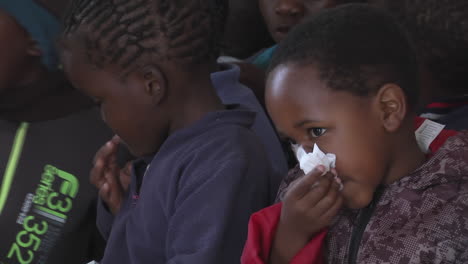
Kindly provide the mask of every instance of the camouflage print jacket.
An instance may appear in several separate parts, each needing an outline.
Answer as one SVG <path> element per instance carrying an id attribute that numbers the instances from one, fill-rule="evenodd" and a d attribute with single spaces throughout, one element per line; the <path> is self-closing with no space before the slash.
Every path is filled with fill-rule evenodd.
<path id="1" fill-rule="evenodd" d="M 366 208 L 359 210 L 343 209 L 330 227 L 326 240 L 328 263 L 468 263 L 468 132 L 463 132 L 455 136 L 450 137 L 428 161 L 413 173 L 388 186 L 384 186 L 376 191 L 373 202 Z M 279 197 L 286 191 L 288 184 L 301 175 L 298 169 L 294 169 L 283 184 Z"/>

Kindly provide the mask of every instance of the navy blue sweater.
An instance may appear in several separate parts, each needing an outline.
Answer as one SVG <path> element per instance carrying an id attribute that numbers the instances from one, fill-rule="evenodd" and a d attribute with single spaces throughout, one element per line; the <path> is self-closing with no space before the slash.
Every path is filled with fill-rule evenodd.
<path id="1" fill-rule="evenodd" d="M 239 263 L 242 249 L 246 238 L 248 221 L 251 214 L 268 205 L 271 195 L 277 190 L 271 190 L 271 165 L 257 136 L 250 129 L 256 114 L 246 110 L 236 109 L 210 113 L 190 127 L 177 131 L 169 137 L 152 160 L 144 175 L 138 175 L 134 172 L 128 195 L 115 219 L 102 263 L 106 264 L 127 263 L 165 263 L 218 264 Z M 137 189 L 140 182 L 141 188 Z"/>

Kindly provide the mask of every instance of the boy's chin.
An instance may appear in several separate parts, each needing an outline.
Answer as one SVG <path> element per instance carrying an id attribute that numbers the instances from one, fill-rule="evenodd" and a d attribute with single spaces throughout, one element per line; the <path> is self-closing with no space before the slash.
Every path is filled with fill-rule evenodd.
<path id="1" fill-rule="evenodd" d="M 373 191 L 371 190 L 364 190 L 360 190 L 352 193 L 348 195 L 347 196 L 345 192 L 344 195 L 344 203 L 347 208 L 354 209 L 361 209 L 366 207 L 372 202 L 373 196 Z"/>

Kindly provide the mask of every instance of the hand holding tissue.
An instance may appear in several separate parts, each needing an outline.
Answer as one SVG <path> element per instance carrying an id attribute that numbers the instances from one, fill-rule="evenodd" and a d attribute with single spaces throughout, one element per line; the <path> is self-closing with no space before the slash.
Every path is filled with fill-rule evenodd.
<path id="1" fill-rule="evenodd" d="M 306 174 L 310 173 L 317 166 L 321 165 L 325 167 L 325 173 L 330 172 L 331 168 L 335 168 L 336 162 L 336 155 L 331 153 L 325 154 L 315 143 L 312 153 L 307 153 L 302 146 L 294 145 L 293 146 L 300 167 L 304 172 Z M 340 186 L 340 190 L 342 190 L 343 186 L 341 181 L 336 174 L 335 176 L 335 180 Z"/>

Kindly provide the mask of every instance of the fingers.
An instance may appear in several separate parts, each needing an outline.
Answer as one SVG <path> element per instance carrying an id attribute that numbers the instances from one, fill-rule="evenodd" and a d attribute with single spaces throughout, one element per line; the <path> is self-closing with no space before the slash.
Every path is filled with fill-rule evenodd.
<path id="1" fill-rule="evenodd" d="M 131 181 L 131 171 L 132 163 L 130 160 L 122 170 L 120 170 L 120 180 L 121 186 L 124 192 L 126 192 Z"/>
<path id="2" fill-rule="evenodd" d="M 120 209 L 121 202 L 122 200 L 122 196 L 117 196 L 115 192 L 112 192 L 109 183 L 105 182 L 102 186 L 99 191 L 99 195 L 104 202 L 105 202 L 112 214 L 117 214 Z"/>
<path id="3" fill-rule="evenodd" d="M 312 184 L 301 199 L 285 201 L 289 207 L 294 208 L 303 215 L 311 219 L 321 222 L 323 226 L 328 225 L 331 220 L 338 212 L 341 207 L 343 199 L 340 190 L 340 186 L 334 179 L 335 175 L 331 172 L 325 175 Z"/>
<path id="4" fill-rule="evenodd" d="M 299 202 L 310 208 L 312 207 L 316 207 L 319 202 L 324 199 L 332 188 L 330 187 L 332 186 L 334 181 L 333 180 L 332 176 L 329 174 L 319 178 L 312 186 Z"/>
<path id="5" fill-rule="evenodd" d="M 117 148 L 120 143 L 120 139 L 118 136 L 114 136 L 111 140 L 108 141 L 105 145 L 101 147 L 95 155 L 94 160 L 93 158 L 94 165 L 100 159 L 104 159 L 105 161 L 111 156 L 116 154 L 118 148 Z"/>
<path id="6" fill-rule="evenodd" d="M 95 156 L 93 161 L 94 165 L 90 173 L 90 182 L 98 188 L 101 188 L 102 184 L 105 182 L 104 175 L 105 170 L 117 164 L 116 162 L 117 156 L 116 158 L 117 148 L 120 141 L 118 137 L 114 136 L 111 140 L 107 142 L 104 146 L 99 149 Z"/>
<path id="7" fill-rule="evenodd" d="M 318 180 L 323 174 L 325 170 L 326 169 L 322 166 L 317 166 L 313 171 L 306 175 L 302 178 L 293 183 L 291 188 L 286 194 L 285 201 L 290 200 L 299 200 L 305 196 L 306 194 L 310 192 L 311 188 Z"/>
<path id="8" fill-rule="evenodd" d="M 120 208 L 120 204 L 123 196 L 123 191 L 120 185 L 119 181 L 116 176 L 121 171 L 117 168 L 113 168 L 115 169 L 106 170 L 105 175 L 104 173 L 106 182 L 104 184 L 101 189 L 104 189 L 102 198 L 107 204 L 110 209 L 114 214 L 117 213 Z"/>
<path id="9" fill-rule="evenodd" d="M 332 207 L 336 204 L 336 202 L 341 196 L 339 189 L 340 187 L 332 177 L 328 186 L 328 187 L 327 191 L 324 196 L 320 197 L 321 199 L 314 205 L 310 206 L 314 206 L 314 210 L 317 215 L 323 215 Z M 314 192 L 313 190 L 312 193 Z"/>
<path id="10" fill-rule="evenodd" d="M 120 144 L 121 140 L 119 136 L 118 135 L 114 135 L 112 139 L 110 140 L 117 144 Z"/>
<path id="11" fill-rule="evenodd" d="M 323 223 L 327 223 L 327 225 L 329 225 L 334 217 L 337 215 L 343 204 L 343 198 L 340 194 L 335 201 L 335 202 L 325 213 L 321 215 L 320 219 Z"/>

